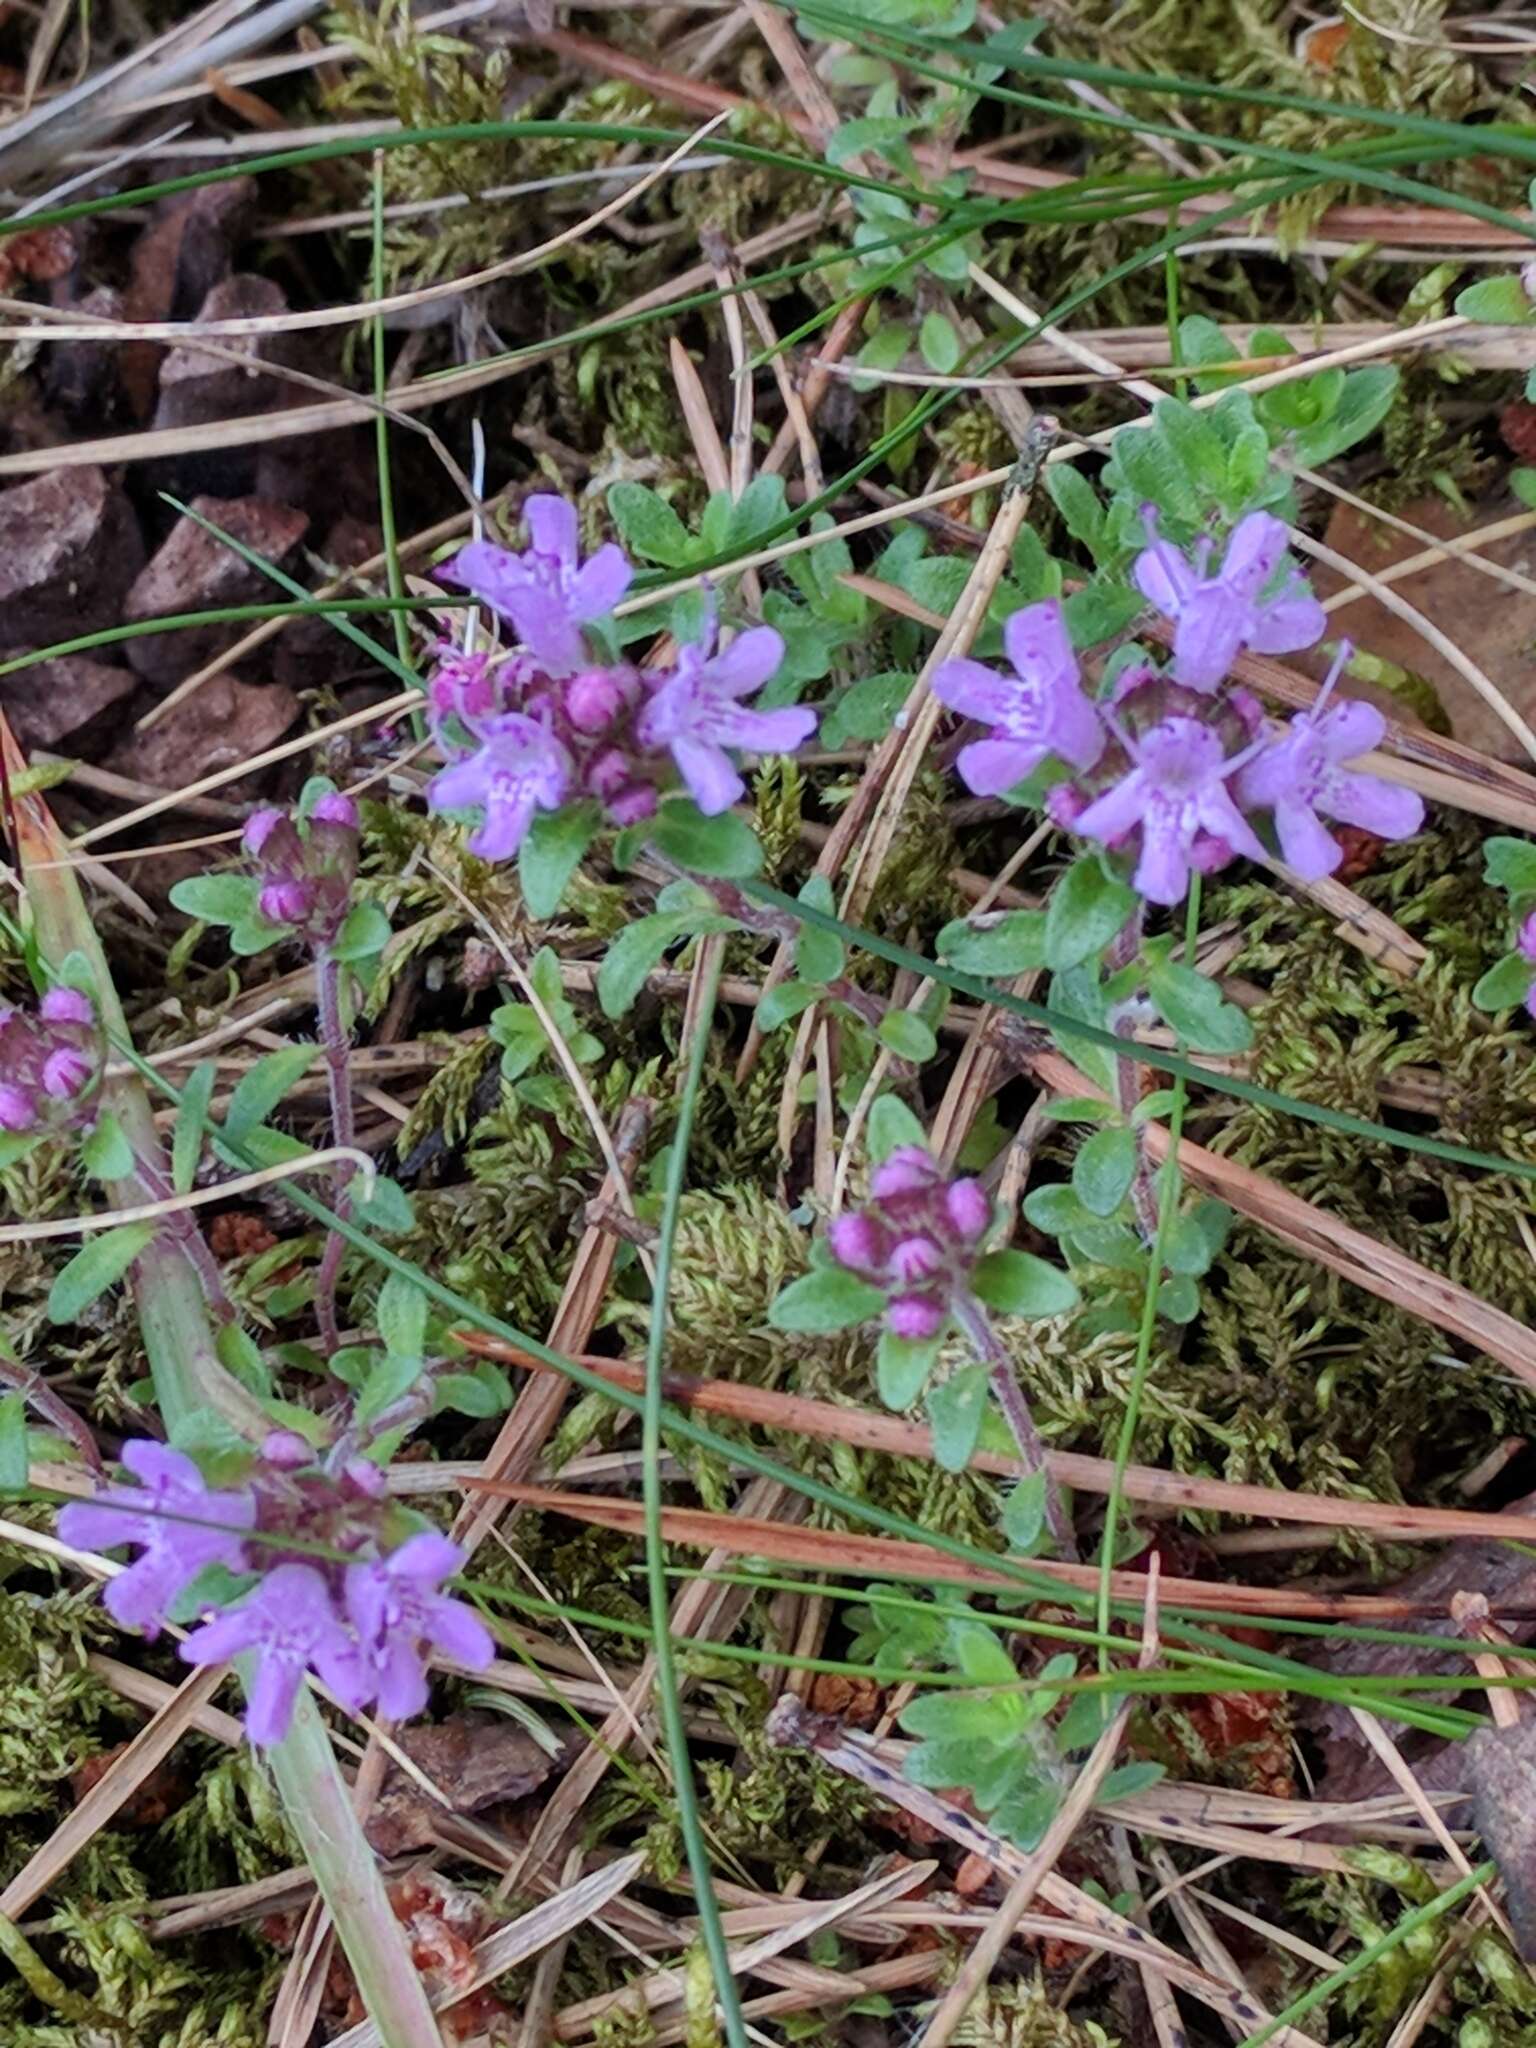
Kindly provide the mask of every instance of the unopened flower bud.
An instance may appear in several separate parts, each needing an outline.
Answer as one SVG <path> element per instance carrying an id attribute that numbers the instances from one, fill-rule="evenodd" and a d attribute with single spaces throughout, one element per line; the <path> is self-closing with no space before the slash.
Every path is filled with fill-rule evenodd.
<path id="1" fill-rule="evenodd" d="M 957 1235 L 968 1243 L 977 1241 L 987 1232 L 991 1219 L 991 1203 L 981 1183 L 973 1178 L 954 1181 L 945 1191 L 944 1202 L 946 1215 Z"/>
<path id="2" fill-rule="evenodd" d="M 49 990 L 42 998 L 39 1007 L 39 1014 L 43 1021 L 54 1024 L 74 1024 L 89 1028 L 95 1025 L 95 1010 L 90 998 L 76 989 L 60 986 Z"/>
<path id="3" fill-rule="evenodd" d="M 1521 284 L 1527 298 L 1536 303 L 1536 257 L 1522 265 L 1519 275 Z"/>
<path id="4" fill-rule="evenodd" d="M 925 1191 L 939 1178 L 938 1169 L 930 1154 L 920 1146 L 903 1146 L 896 1149 L 875 1170 L 871 1178 L 871 1193 L 876 1201 L 885 1201 Z"/>
<path id="5" fill-rule="evenodd" d="M 314 1463 L 314 1453 L 306 1440 L 293 1430 L 273 1430 L 264 1438 L 261 1449 L 262 1460 L 269 1466 L 279 1470 L 297 1470 Z"/>
<path id="6" fill-rule="evenodd" d="M 370 1500 L 382 1499 L 388 1490 L 385 1476 L 378 1466 L 366 1458 L 352 1457 L 345 1465 L 342 1475 L 343 1490 L 352 1492 L 356 1496 Z"/>
<path id="7" fill-rule="evenodd" d="M 887 1307 L 887 1323 L 893 1335 L 909 1341 L 925 1341 L 937 1335 L 945 1319 L 944 1307 L 937 1301 L 924 1295 L 905 1295 L 892 1298 Z"/>
<path id="8" fill-rule="evenodd" d="M 1518 950 L 1528 959 L 1536 963 L 1536 911 L 1531 911 L 1522 923 L 1517 942 Z"/>
<path id="9" fill-rule="evenodd" d="M 356 832 L 359 825 L 359 816 L 355 802 L 349 795 L 339 791 L 331 791 L 322 795 L 315 803 L 310 813 L 311 822 Z"/>
<path id="10" fill-rule="evenodd" d="M 846 1212 L 834 1218 L 828 1227 L 827 1241 L 834 1257 L 844 1267 L 856 1270 L 873 1268 L 880 1264 L 883 1247 L 883 1234 L 876 1220 L 863 1212 Z"/>
<path id="11" fill-rule="evenodd" d="M 604 669 L 586 670 L 570 679 L 565 688 L 565 709 L 570 722 L 578 731 L 594 734 L 604 731 L 615 719 L 623 707 L 624 697 L 616 677 Z"/>
<path id="12" fill-rule="evenodd" d="M 889 1268 L 893 1279 L 903 1285 L 918 1285 L 930 1279 L 941 1270 L 944 1263 L 943 1253 L 931 1237 L 915 1235 L 897 1242 L 890 1253 Z"/>
<path id="13" fill-rule="evenodd" d="M 74 1046 L 63 1045 L 54 1048 L 44 1059 L 41 1078 L 44 1091 L 54 1099 L 65 1099 L 78 1094 L 90 1078 L 94 1064 L 86 1052 Z"/>
<path id="14" fill-rule="evenodd" d="M 298 878 L 276 878 L 263 885 L 258 899 L 261 915 L 272 923 L 293 924 L 302 922 L 309 910 L 311 893 L 308 884 Z"/>
<path id="15" fill-rule="evenodd" d="M 622 828 L 639 822 L 654 815 L 658 805 L 657 791 L 652 787 L 642 783 L 633 783 L 609 801 L 607 807 L 611 821 Z"/>
<path id="16" fill-rule="evenodd" d="M 29 1092 L 19 1085 L 0 1081 L 0 1131 L 20 1133 L 33 1129 L 36 1119 L 35 1103 Z"/>
<path id="17" fill-rule="evenodd" d="M 588 765 L 585 778 L 588 789 L 600 800 L 606 803 L 619 796 L 631 779 L 632 763 L 622 748 L 612 747 L 597 755 Z"/>
<path id="18" fill-rule="evenodd" d="M 286 814 L 281 808 L 269 806 L 258 810 L 247 820 L 242 836 L 242 843 L 245 853 L 253 858 L 258 858 L 274 831 L 287 822 Z"/>

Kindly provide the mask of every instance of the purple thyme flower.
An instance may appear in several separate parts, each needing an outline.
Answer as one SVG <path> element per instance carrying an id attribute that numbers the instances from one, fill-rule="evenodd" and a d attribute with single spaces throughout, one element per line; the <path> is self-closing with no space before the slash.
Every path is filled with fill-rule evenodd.
<path id="1" fill-rule="evenodd" d="M 0 1131 L 16 1134 L 32 1130 L 36 1115 L 33 1097 L 23 1086 L 7 1081 L 0 1081 Z"/>
<path id="2" fill-rule="evenodd" d="M 0 1131 L 20 1134 L 68 1128 L 84 1130 L 94 1121 L 96 1088 L 101 1075 L 102 1051 L 92 1000 L 79 990 L 60 986 L 45 992 L 35 1013 L 28 1014 L 11 1005 L 0 1005 Z"/>
<path id="3" fill-rule="evenodd" d="M 274 807 L 260 808 L 247 819 L 242 844 L 259 884 L 257 909 L 268 923 L 288 927 L 315 949 L 333 944 L 350 909 L 358 857 L 359 814 L 353 798 L 329 788 L 316 798 L 306 817 Z"/>
<path id="4" fill-rule="evenodd" d="M 524 646 L 553 674 L 569 674 L 588 661 L 581 625 L 612 610 L 627 589 L 633 572 L 621 549 L 607 543 L 583 564 L 579 557 L 579 522 L 575 507 L 560 496 L 539 493 L 527 499 L 523 508 L 532 545 L 520 556 L 486 541 L 473 541 L 437 572 L 447 581 L 463 587 L 511 622 Z"/>
<path id="5" fill-rule="evenodd" d="M 40 1000 L 38 1014 L 43 1022 L 53 1024 L 75 1024 L 93 1030 L 95 1025 L 95 1010 L 91 999 L 79 990 L 61 985 L 49 989 Z"/>
<path id="6" fill-rule="evenodd" d="M 1072 830 L 1117 848 L 1139 828 L 1142 840 L 1133 885 L 1148 901 L 1164 905 L 1177 904 L 1186 895 L 1191 865 L 1206 870 L 1222 865 L 1236 852 L 1262 861 L 1265 852 L 1233 801 L 1226 780 L 1248 760 L 1250 749 L 1228 759 L 1219 732 L 1195 717 L 1177 714 L 1164 718 L 1135 737 L 1126 734 L 1121 740 L 1133 763 L 1128 772 L 1077 816 Z"/>
<path id="7" fill-rule="evenodd" d="M 67 1505 L 58 1516 L 58 1531 L 62 1541 L 82 1549 L 97 1550 L 132 1544 L 142 1552 L 132 1565 L 108 1583 L 103 1596 L 107 1609 L 123 1627 L 140 1628 L 152 1640 L 177 1595 L 208 1565 L 221 1564 L 236 1572 L 248 1568 L 241 1532 L 254 1526 L 257 1504 L 249 1490 L 210 1492 L 194 1462 L 187 1455 L 152 1440 L 142 1439 L 125 1443 L 120 1460 L 141 1484 L 133 1487 L 114 1485 L 101 1489 L 88 1501 Z"/>
<path id="8" fill-rule="evenodd" d="M 1310 646 L 1323 635 L 1327 618 L 1304 579 L 1292 570 L 1276 593 L 1260 596 L 1283 560 L 1287 541 L 1286 525 L 1265 512 L 1250 512 L 1233 530 L 1218 574 L 1206 574 L 1212 545 L 1208 536 L 1198 541 L 1193 564 L 1170 542 L 1157 536 L 1155 507 L 1144 508 L 1150 544 L 1134 564 L 1133 577 L 1145 598 L 1175 623 L 1172 675 L 1185 686 L 1205 692 L 1215 691 L 1241 650 L 1278 654 Z"/>
<path id="9" fill-rule="evenodd" d="M 760 753 L 791 753 L 816 730 L 817 713 L 805 707 L 786 707 L 770 711 L 751 710 L 738 701 L 767 684 L 783 660 L 784 642 L 773 628 L 757 627 L 742 633 L 729 647 L 715 652 L 712 635 L 701 644 L 681 647 L 673 671 L 644 677 L 651 698 L 637 718 L 636 735 L 643 749 L 667 750 L 700 811 L 709 817 L 724 812 L 745 793 L 745 785 L 726 749 L 738 748 Z"/>
<path id="10" fill-rule="evenodd" d="M 1532 911 L 1523 919 L 1516 941 L 1516 949 L 1532 965 L 1533 975 L 1523 1002 L 1528 1012 L 1536 1019 L 1536 911 Z"/>
<path id="11" fill-rule="evenodd" d="M 934 694 L 948 707 L 992 728 L 989 738 L 963 747 L 955 763 L 962 780 L 978 796 L 1000 795 L 1028 777 L 1046 756 L 1055 753 L 1082 771 L 1093 767 L 1103 750 L 1104 737 L 1096 711 L 1082 691 L 1079 667 L 1071 646 L 1060 604 L 1054 598 L 1016 611 L 1005 624 L 1005 649 L 1017 674 L 1011 678 L 966 657 L 942 663 L 932 678 Z"/>
<path id="12" fill-rule="evenodd" d="M 1247 809 L 1271 809 L 1283 859 L 1304 880 L 1316 880 L 1333 873 L 1343 859 L 1343 850 L 1324 825 L 1318 813 L 1392 841 L 1412 836 L 1422 825 L 1425 807 L 1417 794 L 1345 765 L 1382 744 L 1387 723 L 1378 709 L 1360 700 L 1337 701 L 1325 709 L 1327 699 L 1352 650 L 1344 644 L 1312 709 L 1292 717 L 1288 730 L 1259 753 L 1242 772 L 1237 783 L 1237 798 Z"/>
<path id="13" fill-rule="evenodd" d="M 828 1228 L 828 1244 L 837 1263 L 887 1294 L 885 1320 L 893 1335 L 917 1342 L 938 1336 L 947 1321 L 953 1296 L 965 1289 L 991 1220 L 991 1203 L 979 1181 L 967 1178 L 951 1179 L 924 1146 L 906 1146 L 894 1150 L 871 1175 L 869 1202 L 861 1209 L 836 1216 Z"/>
<path id="14" fill-rule="evenodd" d="M 468 654 L 446 640 L 436 646 L 437 661 L 427 686 L 429 713 L 439 745 L 444 745 L 444 726 L 455 719 L 471 732 L 478 732 L 480 721 L 507 707 L 501 698 L 504 684 L 520 679 L 523 664 L 514 659 L 506 662 L 488 650 Z"/>
<path id="15" fill-rule="evenodd" d="M 241 1605 L 216 1614 L 180 1646 L 181 1659 L 194 1665 L 218 1664 L 245 1652 L 255 1652 L 256 1669 L 247 1694 L 246 1729 L 252 1741 L 263 1746 L 280 1741 L 286 1733 L 306 1670 L 312 1667 L 347 1712 L 359 1712 L 373 1693 L 369 1675 L 346 1623 L 337 1610 L 325 1577 L 309 1564 L 283 1563 L 268 1573 Z"/>
<path id="16" fill-rule="evenodd" d="M 536 809 L 557 810 L 570 793 L 574 766 L 565 748 L 542 724 L 520 713 L 506 713 L 496 720 L 478 750 L 439 772 L 428 788 L 429 803 L 436 810 L 482 808 L 485 822 L 468 839 L 469 850 L 487 860 L 505 860 L 516 853 L 531 826 Z"/>
<path id="17" fill-rule="evenodd" d="M 489 1632 L 469 1607 L 442 1594 L 437 1588 L 464 1563 L 461 1549 L 433 1530 L 415 1534 L 385 1557 L 347 1567 L 344 1599 L 357 1635 L 370 1689 L 387 1719 L 407 1719 L 420 1713 L 427 1703 L 428 1689 L 422 1650 L 423 1642 L 470 1670 L 484 1670 L 494 1658 L 494 1642 Z"/>

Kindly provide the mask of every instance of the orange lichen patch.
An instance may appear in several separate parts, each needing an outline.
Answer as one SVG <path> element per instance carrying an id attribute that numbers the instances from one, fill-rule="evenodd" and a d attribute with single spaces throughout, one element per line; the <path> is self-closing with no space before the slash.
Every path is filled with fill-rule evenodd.
<path id="1" fill-rule="evenodd" d="M 1346 18 L 1334 16 L 1312 24 L 1301 32 L 1297 39 L 1297 55 L 1308 68 L 1322 72 L 1331 72 L 1336 68 L 1352 30 L 1352 24 Z"/>

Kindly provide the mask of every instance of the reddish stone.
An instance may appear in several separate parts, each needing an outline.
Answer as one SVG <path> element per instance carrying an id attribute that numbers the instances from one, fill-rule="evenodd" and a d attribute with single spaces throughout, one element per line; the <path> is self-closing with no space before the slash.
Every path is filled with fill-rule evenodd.
<path id="1" fill-rule="evenodd" d="M 51 748 L 91 724 L 104 711 L 139 687 L 139 679 L 132 671 L 77 655 L 48 661 L 0 680 L 0 704 L 22 744 L 29 748 Z"/>
<path id="2" fill-rule="evenodd" d="M 276 585 L 223 540 L 189 517 L 182 518 L 143 570 L 126 596 L 126 618 L 132 622 L 271 600 L 280 595 Z M 280 565 L 290 557 L 308 528 L 306 516 L 291 507 L 258 498 L 194 498 L 191 509 L 221 528 L 269 564 Z M 247 628 L 238 622 L 185 628 L 127 643 L 129 659 L 137 672 L 153 684 L 168 688 L 233 645 Z"/>
<path id="3" fill-rule="evenodd" d="M 248 761 L 276 743 L 299 716 L 300 706 L 293 694 L 277 685 L 250 685 L 223 674 L 212 679 L 174 709 L 161 723 L 135 736 L 113 758 L 114 769 L 164 790 L 175 790 L 206 775 Z"/>
<path id="4" fill-rule="evenodd" d="M 0 649 L 38 648 L 117 622 L 124 593 L 144 558 L 136 520 L 124 495 L 98 467 L 59 468 L 0 493 Z"/>
<path id="5" fill-rule="evenodd" d="M 116 410 L 122 394 L 118 360 L 121 345 L 110 340 L 96 341 L 71 340 L 45 344 L 41 358 L 41 381 L 49 403 L 88 432 L 100 432 L 105 421 Z M 120 321 L 127 317 L 122 294 L 107 286 L 98 286 L 69 308 L 83 315 Z"/>
<path id="6" fill-rule="evenodd" d="M 195 426 L 259 413 L 294 399 L 279 381 L 255 366 L 278 362 L 285 353 L 279 336 L 220 337 L 218 356 L 190 341 L 169 349 L 161 365 L 155 429 Z M 256 275 L 237 273 L 214 286 L 195 315 L 198 323 L 272 316 L 287 311 L 287 298 L 274 282 Z M 231 351 L 247 360 L 243 363 L 230 361 Z"/>

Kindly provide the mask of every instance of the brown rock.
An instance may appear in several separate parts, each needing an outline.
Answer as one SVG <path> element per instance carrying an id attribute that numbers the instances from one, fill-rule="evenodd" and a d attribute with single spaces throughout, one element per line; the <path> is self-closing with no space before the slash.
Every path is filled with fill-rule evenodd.
<path id="1" fill-rule="evenodd" d="M 49 402 L 73 422 L 87 424 L 90 431 L 99 432 L 105 420 L 116 411 L 122 395 L 118 363 L 119 345 L 109 341 L 68 341 L 46 345 L 42 359 L 42 383 Z M 87 293 L 72 308 L 83 315 L 118 320 L 127 318 L 123 296 L 111 287 L 100 286 Z"/>
<path id="2" fill-rule="evenodd" d="M 139 687 L 139 678 L 130 670 L 76 655 L 45 662 L 0 680 L 0 704 L 20 740 L 27 748 L 49 748 L 90 725 L 107 709 Z"/>
<path id="3" fill-rule="evenodd" d="M 97 467 L 72 467 L 45 474 L 0 493 L 0 649 L 39 647 L 118 622 L 123 594 L 144 559 L 136 520 L 125 496 Z"/>
<path id="4" fill-rule="evenodd" d="M 1420 571 L 1394 587 L 1483 670 L 1527 720 L 1536 722 L 1536 596 L 1497 582 L 1466 561 L 1451 558 Z M 1334 615 L 1334 631 L 1345 631 L 1364 650 L 1426 681 L 1436 694 L 1457 739 L 1497 758 L 1524 759 L 1519 743 L 1466 680 L 1407 623 L 1367 594 Z M 1329 523 L 1328 545 L 1372 573 L 1422 552 L 1427 544 L 1340 506 Z M 1523 509 L 1512 499 L 1478 505 L 1467 522 L 1439 495 L 1409 503 L 1400 515 L 1441 540 L 1458 536 Z M 1483 559 L 1536 577 L 1536 532 L 1518 533 L 1479 551 Z M 1340 589 L 1346 579 L 1322 564 L 1312 574 L 1319 597 Z"/>
<path id="5" fill-rule="evenodd" d="M 172 196 L 160 203 L 155 220 L 139 237 L 132 254 L 129 295 L 134 319 L 190 318 L 215 285 L 231 271 L 233 250 L 250 235 L 256 216 L 260 190 L 255 178 L 241 177 Z"/>
<path id="6" fill-rule="evenodd" d="M 126 618 L 133 622 L 222 607 L 269 601 L 279 594 L 275 585 L 224 541 L 184 515 L 137 578 L 126 599 Z M 257 498 L 220 499 L 203 497 L 192 500 L 192 510 L 223 529 L 269 564 L 280 565 L 292 554 L 309 526 L 305 515 L 288 506 Z M 238 623 L 219 623 L 150 636 L 127 644 L 134 669 L 153 684 L 168 688 L 230 646 L 245 629 Z"/>
<path id="7" fill-rule="evenodd" d="M 256 216 L 258 189 L 255 179 L 243 177 L 171 197 L 133 247 L 126 301 L 129 318 L 137 322 L 192 318 L 217 283 L 230 274 L 233 250 L 249 235 Z M 156 371 L 164 350 L 153 342 L 125 344 L 123 374 L 139 417 L 147 417 L 153 405 Z"/>
<path id="8" fill-rule="evenodd" d="M 157 429 L 182 427 L 259 413 L 281 402 L 293 402 L 280 382 L 254 365 L 276 363 L 283 353 L 280 336 L 225 337 L 219 342 L 221 353 L 214 356 L 192 342 L 169 349 L 161 366 L 154 425 Z M 286 297 L 275 283 L 256 275 L 237 273 L 213 287 L 196 314 L 197 322 L 266 317 L 287 311 Z M 228 360 L 231 351 L 246 359 L 250 367 Z"/>
<path id="9" fill-rule="evenodd" d="M 217 353 L 192 341 L 169 349 L 160 364 L 155 429 L 197 427 L 306 403 L 309 392 L 274 373 L 298 363 L 302 347 L 296 337 L 266 334 L 217 338 Z M 227 498 L 253 493 L 295 503 L 289 492 L 256 490 L 262 443 L 254 433 L 244 445 L 211 449 L 189 449 L 154 463 L 155 479 L 179 497 L 202 491 Z M 287 298 L 276 283 L 251 273 L 235 273 L 214 286 L 197 311 L 197 322 L 269 317 L 287 311 Z"/>
<path id="10" fill-rule="evenodd" d="M 250 685 L 226 675 L 216 677 L 172 710 L 160 724 L 134 736 L 112 758 L 113 769 L 164 790 L 174 790 L 218 770 L 244 762 L 276 743 L 299 716 L 300 706 L 292 693 L 277 685 Z"/>
<path id="11" fill-rule="evenodd" d="M 440 1724 L 423 1724 L 398 1730 L 396 1739 L 430 1782 L 446 1795 L 451 1812 L 466 1815 L 525 1797 L 546 1782 L 558 1762 L 526 1730 L 503 1717 L 465 1712 L 453 1714 Z M 365 1825 L 368 1840 L 380 1855 L 393 1856 L 430 1844 L 444 1818 L 443 1807 L 397 1767 L 391 1768 Z"/>

